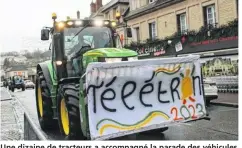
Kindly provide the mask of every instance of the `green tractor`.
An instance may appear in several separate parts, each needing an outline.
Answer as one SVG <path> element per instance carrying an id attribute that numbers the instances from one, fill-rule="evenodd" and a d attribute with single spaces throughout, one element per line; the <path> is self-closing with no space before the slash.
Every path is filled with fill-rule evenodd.
<path id="1" fill-rule="evenodd" d="M 96 62 L 113 62 L 121 60 L 122 61 L 137 60 L 137 52 L 122 48 L 122 44 L 119 36 L 115 31 L 116 22 L 105 20 L 95 20 L 67 19 L 66 21 L 56 21 L 57 17 L 56 14 L 52 14 L 53 23 L 53 27 L 46 27 L 41 30 L 41 41 L 49 40 L 50 35 L 52 40 L 50 46 L 51 54 L 51 60 L 40 63 L 37 65 L 36 84 L 36 103 L 39 122 L 43 131 L 54 129 L 55 127 L 59 127 L 60 131 L 66 140 L 82 139 L 80 140 L 90 139 L 90 136 L 88 126 L 88 119 L 87 106 L 84 100 L 86 95 L 86 91 L 84 86 L 85 82 L 85 71 L 89 63 Z"/>

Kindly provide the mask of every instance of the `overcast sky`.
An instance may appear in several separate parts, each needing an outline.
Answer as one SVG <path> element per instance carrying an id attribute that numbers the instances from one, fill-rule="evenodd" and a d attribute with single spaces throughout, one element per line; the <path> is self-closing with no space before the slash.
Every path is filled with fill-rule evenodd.
<path id="1" fill-rule="evenodd" d="M 76 17 L 76 11 L 79 9 L 81 18 L 88 17 L 90 14 L 90 6 L 91 0 L 19 0 L 1 0 L 0 9 L 0 16 L 1 20 L 0 27 L 0 52 L 13 51 L 18 51 L 26 49 L 29 50 L 34 50 L 39 47 L 42 49 L 44 48 L 48 49 L 45 44 L 41 48 L 42 41 L 40 41 L 40 31 L 43 26 L 51 26 L 52 22 L 51 16 L 52 12 L 56 12 L 58 19 L 66 19 L 67 16 Z M 103 0 L 103 4 L 105 4 L 111 0 Z"/>

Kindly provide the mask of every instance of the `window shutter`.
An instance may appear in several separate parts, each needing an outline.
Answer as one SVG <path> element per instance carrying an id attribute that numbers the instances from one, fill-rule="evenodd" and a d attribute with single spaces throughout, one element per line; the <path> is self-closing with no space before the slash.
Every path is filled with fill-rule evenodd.
<path id="1" fill-rule="evenodd" d="M 180 15 L 177 15 L 177 30 L 180 34 L 181 32 L 180 19 Z"/>
<path id="2" fill-rule="evenodd" d="M 204 26 L 207 26 L 208 25 L 207 18 L 207 7 L 203 7 L 203 14 L 204 22 Z"/>
<path id="3" fill-rule="evenodd" d="M 137 38 L 136 34 L 137 34 L 135 29 L 133 28 L 130 30 L 132 31 L 132 35 L 133 41 L 137 42 Z"/>
<path id="4" fill-rule="evenodd" d="M 151 40 L 152 38 L 152 25 L 153 24 L 149 23 L 149 36 Z"/>

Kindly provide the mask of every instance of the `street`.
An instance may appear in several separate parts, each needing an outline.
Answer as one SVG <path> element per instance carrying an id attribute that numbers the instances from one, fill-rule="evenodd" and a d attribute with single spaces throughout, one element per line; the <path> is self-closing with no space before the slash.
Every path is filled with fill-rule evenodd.
<path id="1" fill-rule="evenodd" d="M 213 105 L 209 105 L 208 109 L 211 119 L 210 121 L 204 120 L 193 122 L 185 123 L 181 125 L 177 125 L 170 128 L 162 134 L 152 135 L 148 135 L 140 134 L 136 136 L 136 140 L 238 140 L 238 108 L 229 107 Z M 33 120 L 35 124 L 39 127 L 36 110 L 35 95 L 35 89 L 26 89 L 25 91 L 17 90 L 13 93 L 18 99 L 29 114 Z M 52 140 L 58 140 L 62 139 L 58 131 L 54 131 L 50 133 L 45 133 L 49 136 L 48 138 Z M 130 140 L 126 137 L 117 139 L 120 140 Z"/>

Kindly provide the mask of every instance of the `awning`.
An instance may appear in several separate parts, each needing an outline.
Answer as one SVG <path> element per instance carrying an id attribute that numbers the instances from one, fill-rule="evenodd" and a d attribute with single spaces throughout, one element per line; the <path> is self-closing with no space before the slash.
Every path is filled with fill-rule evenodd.
<path id="1" fill-rule="evenodd" d="M 207 57 L 212 57 L 221 56 L 230 55 L 234 55 L 238 54 L 238 48 L 233 48 L 231 49 L 219 50 L 204 52 L 192 53 L 186 54 L 182 54 L 178 55 L 178 57 L 190 55 L 190 54 L 199 55 L 202 57 L 200 58 Z"/>

